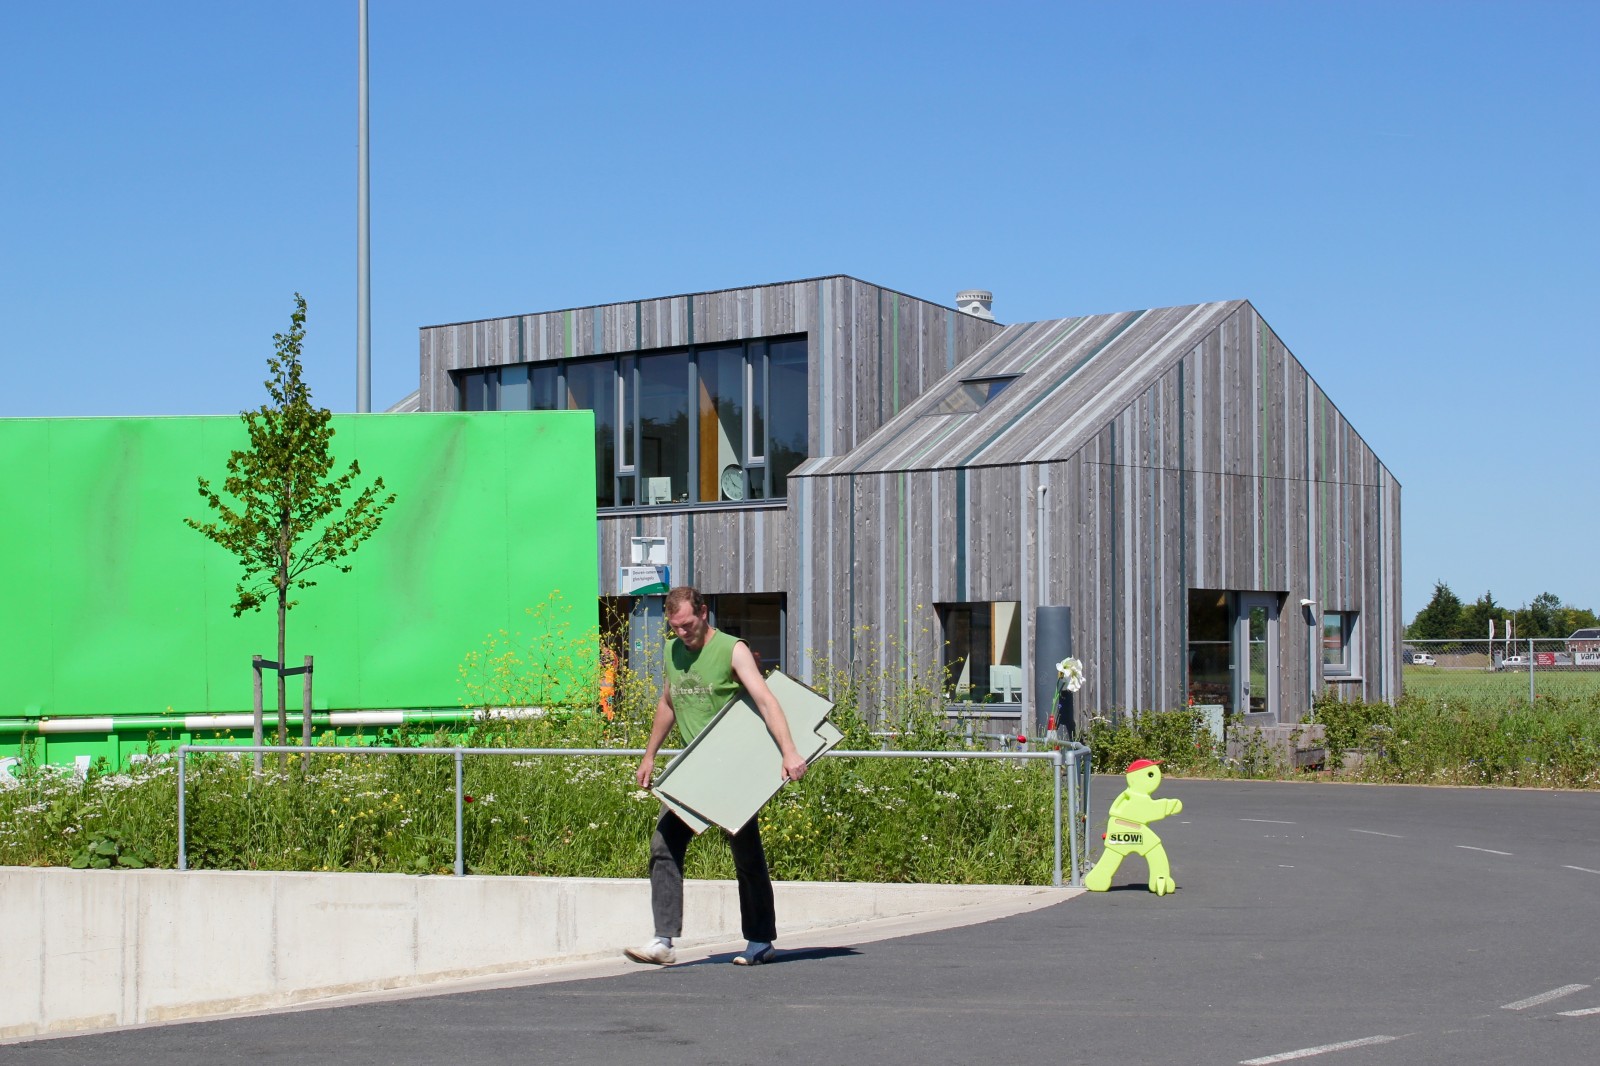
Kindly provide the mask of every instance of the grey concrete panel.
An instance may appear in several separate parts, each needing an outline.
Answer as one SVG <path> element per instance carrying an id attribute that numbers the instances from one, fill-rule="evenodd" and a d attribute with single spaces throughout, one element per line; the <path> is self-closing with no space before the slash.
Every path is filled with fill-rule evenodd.
<path id="1" fill-rule="evenodd" d="M 734 832 L 744 825 L 784 785 L 782 754 L 747 692 L 730 700 L 657 779 L 653 792 L 699 834 L 713 823 Z M 765 679 L 786 717 L 795 746 L 809 764 L 842 740 L 842 733 L 825 718 L 834 705 L 823 696 L 778 670 Z"/>

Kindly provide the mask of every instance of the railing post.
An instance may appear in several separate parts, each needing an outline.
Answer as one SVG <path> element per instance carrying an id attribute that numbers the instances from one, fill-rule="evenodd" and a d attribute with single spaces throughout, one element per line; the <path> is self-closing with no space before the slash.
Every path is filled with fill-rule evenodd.
<path id="1" fill-rule="evenodd" d="M 1072 874 L 1070 883 L 1075 886 L 1082 886 L 1081 873 L 1082 859 L 1079 842 L 1080 826 L 1085 824 L 1085 813 L 1083 809 L 1087 802 L 1087 783 L 1082 774 L 1081 768 L 1083 749 L 1075 749 L 1071 754 L 1072 792 L 1070 802 L 1071 833 L 1070 848 Z"/>
<path id="2" fill-rule="evenodd" d="M 252 743 L 257 749 L 263 745 L 263 705 L 262 682 L 263 656 L 259 655 L 252 656 L 253 688 Z M 253 764 L 254 774 L 259 777 L 263 770 L 263 754 L 258 751 L 254 753 Z"/>
<path id="3" fill-rule="evenodd" d="M 464 873 L 463 850 L 463 754 L 458 746 L 454 753 L 455 782 L 454 789 L 455 813 L 455 847 L 454 874 L 461 877 Z"/>
<path id="4" fill-rule="evenodd" d="M 177 803 L 177 870 L 183 871 L 187 870 L 185 821 L 186 813 L 186 763 L 187 745 L 180 745 L 178 751 L 177 786 L 178 790 Z"/>
<path id="5" fill-rule="evenodd" d="M 1062 792 L 1063 762 L 1061 749 L 1057 748 L 1053 751 L 1054 787 L 1054 861 L 1053 886 L 1058 888 L 1062 887 L 1062 844 L 1061 840 L 1062 826 Z"/>
<path id="6" fill-rule="evenodd" d="M 312 742 L 313 669 L 313 657 L 307 654 L 304 658 L 304 671 L 302 701 L 302 745 L 307 748 L 311 748 Z M 302 754 L 302 775 L 308 775 L 311 755 L 309 751 Z"/>

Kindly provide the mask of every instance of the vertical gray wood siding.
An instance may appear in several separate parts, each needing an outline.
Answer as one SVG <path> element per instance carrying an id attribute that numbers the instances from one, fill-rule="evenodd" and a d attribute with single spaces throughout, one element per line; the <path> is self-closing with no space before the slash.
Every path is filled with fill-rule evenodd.
<path id="1" fill-rule="evenodd" d="M 457 391 L 449 372 L 455 370 L 797 334 L 807 335 L 809 356 L 808 441 L 811 456 L 844 455 L 1003 329 L 1000 325 L 843 275 L 792 282 L 429 327 L 420 330 L 420 411 L 456 410 Z M 796 540 L 790 509 L 779 503 L 692 510 L 657 507 L 601 515 L 596 539 L 601 594 L 616 594 L 619 566 L 628 561 L 631 537 L 666 536 L 673 581 L 696 584 L 707 592 L 791 591 L 795 588 Z"/>
<path id="2" fill-rule="evenodd" d="M 1031 620 L 1038 603 L 1067 604 L 1073 611 L 1075 653 L 1087 664 L 1088 682 L 1077 703 L 1083 713 L 1178 706 L 1185 701 L 1188 591 L 1195 588 L 1274 592 L 1281 596 L 1279 709 L 1286 720 L 1297 720 L 1322 688 L 1320 610 L 1358 611 L 1358 678 L 1338 684 L 1344 694 L 1377 701 L 1398 696 L 1400 491 L 1398 483 L 1252 307 L 1243 302 L 1223 308 L 1212 325 L 1118 408 L 1076 449 L 1055 459 L 893 470 L 851 469 L 799 477 L 797 521 L 809 569 L 792 600 L 790 641 L 863 659 L 868 644 L 894 647 L 900 658 L 880 666 L 891 674 L 936 669 L 942 643 L 935 603 L 1009 600 L 1023 605 L 1025 672 L 1031 678 Z M 1170 334 L 1199 319 L 1192 309 L 1168 309 L 1140 320 Z M 1135 368 L 1131 361 L 1083 371 L 1104 377 L 1092 390 L 1102 396 Z M 1015 423 L 1016 442 L 994 441 L 988 453 L 1026 449 L 1039 439 L 1026 421 Z M 880 436 L 866 450 L 905 459 L 916 450 Z M 937 438 L 936 419 L 908 419 L 904 434 Z M 1315 598 L 1318 624 L 1306 624 L 1297 602 Z M 1133 330 L 1137 324 L 1106 316 L 1100 331 Z M 1046 489 L 1044 526 L 1037 517 L 1041 486 Z"/>

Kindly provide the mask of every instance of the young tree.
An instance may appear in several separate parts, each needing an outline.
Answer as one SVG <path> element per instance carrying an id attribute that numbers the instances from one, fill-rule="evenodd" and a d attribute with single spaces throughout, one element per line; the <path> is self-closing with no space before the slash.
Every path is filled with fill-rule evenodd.
<path id="1" fill-rule="evenodd" d="M 198 478 L 199 492 L 217 518 L 209 523 L 186 517 L 185 523 L 236 556 L 243 571 L 232 610 L 236 618 L 275 599 L 277 612 L 277 680 L 278 744 L 284 744 L 286 729 L 286 687 L 284 678 L 287 612 L 297 604 L 289 593 L 316 585 L 305 575 L 326 564 L 348 573 L 348 559 L 377 529 L 395 494 L 380 498 L 385 485 L 379 476 L 346 507 L 343 502 L 361 471 L 354 460 L 343 475 L 329 479 L 334 462 L 329 446 L 334 433 L 329 410 L 312 407 L 310 389 L 303 379 L 301 352 L 305 331 L 306 301 L 296 292 L 290 332 L 274 336 L 275 354 L 268 359 L 267 404 L 240 414 L 249 436 L 249 449 L 232 451 L 222 489 L 231 499 L 225 500 L 204 477 Z"/>

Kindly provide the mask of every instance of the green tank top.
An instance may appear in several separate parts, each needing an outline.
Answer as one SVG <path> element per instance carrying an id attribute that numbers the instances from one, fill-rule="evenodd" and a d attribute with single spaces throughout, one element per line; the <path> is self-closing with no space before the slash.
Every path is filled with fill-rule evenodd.
<path id="1" fill-rule="evenodd" d="M 741 641 L 720 630 L 715 630 L 698 652 L 692 652 L 676 636 L 669 642 L 666 658 L 666 671 L 677 727 L 685 743 L 691 741 L 741 688 L 731 666 L 732 651 Z"/>

